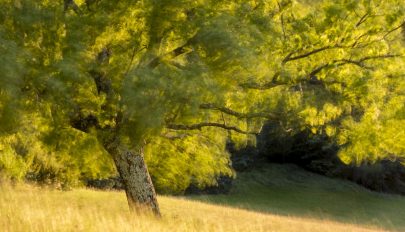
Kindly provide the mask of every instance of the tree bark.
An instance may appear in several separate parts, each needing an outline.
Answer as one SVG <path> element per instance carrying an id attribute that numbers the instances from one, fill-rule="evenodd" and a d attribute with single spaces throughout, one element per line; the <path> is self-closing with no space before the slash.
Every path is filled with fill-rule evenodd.
<path id="1" fill-rule="evenodd" d="M 142 148 L 137 152 L 132 151 L 122 144 L 118 144 L 114 143 L 106 147 L 108 152 L 112 155 L 117 169 L 123 181 L 130 211 L 138 213 L 151 210 L 156 216 L 160 216 L 160 209 L 157 200 L 156 193 L 143 156 L 143 150 Z"/>

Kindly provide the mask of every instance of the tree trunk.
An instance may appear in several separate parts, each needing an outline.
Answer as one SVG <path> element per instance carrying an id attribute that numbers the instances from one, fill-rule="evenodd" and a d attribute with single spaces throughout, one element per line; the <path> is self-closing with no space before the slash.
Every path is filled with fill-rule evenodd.
<path id="1" fill-rule="evenodd" d="M 132 212 L 143 212 L 151 210 L 155 215 L 160 216 L 160 211 L 154 187 L 143 156 L 143 149 L 140 149 L 137 153 L 130 150 L 125 146 L 116 144 L 112 145 L 110 144 L 107 149 L 113 158 L 117 169 L 122 179 L 124 184 L 129 207 Z"/>

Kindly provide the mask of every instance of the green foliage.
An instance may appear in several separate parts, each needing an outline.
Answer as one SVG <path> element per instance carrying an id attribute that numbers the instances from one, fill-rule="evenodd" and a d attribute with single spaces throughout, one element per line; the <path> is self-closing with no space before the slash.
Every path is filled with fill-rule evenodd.
<path id="1" fill-rule="evenodd" d="M 93 138 L 71 130 L 51 131 L 44 125 L 38 122 L 32 126 L 23 127 L 24 134 L 19 132 L 9 136 L 4 136 L 0 138 L 0 174 L 4 175 L 15 180 L 21 180 L 26 179 L 43 183 L 61 184 L 64 187 L 68 187 L 82 185 L 81 181 L 92 178 L 95 179 L 108 177 L 114 174 L 115 172 L 111 159 L 99 146 Z"/>
<path id="2" fill-rule="evenodd" d="M 22 159 L 22 157 L 17 154 L 16 153 L 11 147 L 7 146 L 8 147 L 2 147 L 1 150 L 2 150 L 2 154 L 0 158 L 0 162 L 1 166 L 0 167 L 3 173 L 0 173 L 11 179 L 19 180 L 23 179 L 25 175 L 27 170 L 27 166 L 26 162 Z"/>
<path id="3" fill-rule="evenodd" d="M 229 160 L 229 155 L 225 152 L 222 144 L 226 142 L 222 140 L 226 137 L 221 133 L 207 133 L 201 134 L 189 135 L 185 134 L 178 137 L 170 137 L 174 135 L 169 132 L 162 137 L 155 138 L 146 148 L 147 152 L 145 156 L 150 171 L 154 180 L 155 186 L 159 192 L 166 193 L 183 193 L 186 188 L 192 183 L 202 187 L 216 185 L 216 178 L 220 175 L 225 175 L 232 176 L 233 174 L 230 169 Z"/>
<path id="4" fill-rule="evenodd" d="M 383 158 L 400 159 L 405 154 L 403 136 L 405 131 L 404 116 L 404 45 L 403 41 L 404 6 L 398 1 L 317 1 L 304 5 L 299 1 L 285 7 L 279 6 L 280 10 L 274 14 L 273 21 L 281 20 L 276 30 L 279 34 L 269 39 L 272 52 L 270 64 L 272 68 L 268 75 L 257 76 L 245 85 L 253 90 L 255 95 L 260 94 L 252 108 L 267 108 L 270 113 L 280 109 L 279 120 L 286 129 L 295 131 L 310 129 L 313 133 L 326 134 L 337 141 L 342 147 L 339 155 L 346 163 L 360 163 L 366 160 L 372 162 Z M 279 91 L 283 96 L 273 97 Z"/>
<path id="5" fill-rule="evenodd" d="M 6 172 L 20 178 L 31 171 L 50 170 L 66 183 L 86 177 L 98 177 L 114 172 L 105 149 L 111 138 L 118 138 L 132 148 L 146 147 L 146 158 L 159 188 L 181 193 L 191 181 L 203 185 L 211 184 L 213 178 L 221 173 L 230 174 L 228 156 L 225 150 L 225 141 L 230 138 L 241 144 L 253 141 L 252 136 L 240 135 L 234 131 L 258 132 L 266 119 L 278 120 L 286 131 L 309 129 L 314 133 L 325 133 L 343 146 L 340 155 L 345 162 L 360 162 L 365 159 L 375 160 L 384 157 L 396 158 L 404 155 L 404 68 L 404 40 L 401 33 L 405 10 L 401 0 L 369 1 L 278 1 L 256 0 L 247 1 L 175 0 L 111 1 L 75 1 L 65 6 L 62 1 L 0 0 L 0 106 L 1 163 Z M 24 144 L 35 144 L 26 157 L 19 157 L 9 139 L 16 135 Z M 200 123 L 214 123 L 217 128 L 202 128 Z M 202 107 L 205 103 L 215 107 Z M 228 127 L 229 132 L 220 131 Z"/>

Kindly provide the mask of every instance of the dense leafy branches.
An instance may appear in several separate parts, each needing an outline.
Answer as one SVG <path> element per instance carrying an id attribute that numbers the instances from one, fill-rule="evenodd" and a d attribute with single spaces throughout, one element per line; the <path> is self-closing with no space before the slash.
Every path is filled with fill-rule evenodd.
<path id="1" fill-rule="evenodd" d="M 180 175 L 175 165 L 195 179 L 179 183 L 174 189 L 180 193 L 190 181 L 209 183 L 208 179 L 222 172 L 229 174 L 225 140 L 244 141 L 259 132 L 264 121 L 269 120 L 278 121 L 286 131 L 298 131 L 307 128 L 316 133 L 325 133 L 343 146 L 341 157 L 348 162 L 389 156 L 396 157 L 404 154 L 404 142 L 399 140 L 404 132 L 404 39 L 402 34 L 404 22 L 404 6 L 398 0 L 374 1 L 270 1 L 266 0 L 232 1 L 147 0 L 137 1 L 62 1 L 0 0 L 0 70 L 0 130 L 2 147 L 10 146 L 9 137 L 24 134 L 25 128 L 37 128 L 30 139 L 47 151 L 49 159 L 57 154 L 61 161 L 77 152 L 72 148 L 79 144 L 90 144 L 100 156 L 108 145 L 118 139 L 132 149 L 146 148 L 147 160 L 151 165 L 151 171 L 161 186 L 169 186 L 166 181 Z M 189 160 L 202 161 L 203 167 L 196 163 Z M 219 165 L 213 165 L 214 160 L 220 160 Z M 170 167 L 161 168 L 166 161 Z"/>

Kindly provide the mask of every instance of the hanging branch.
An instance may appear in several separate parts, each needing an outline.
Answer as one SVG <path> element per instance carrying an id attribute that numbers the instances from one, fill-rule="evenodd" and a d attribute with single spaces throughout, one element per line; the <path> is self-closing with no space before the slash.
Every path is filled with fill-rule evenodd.
<path id="1" fill-rule="evenodd" d="M 318 84 L 322 82 L 322 81 L 315 79 L 315 75 L 319 73 L 325 69 L 331 67 L 340 67 L 346 65 L 354 65 L 364 69 L 373 70 L 373 67 L 367 65 L 363 62 L 370 60 L 386 59 L 391 58 L 402 57 L 401 55 L 393 54 L 385 54 L 383 55 L 367 56 L 356 60 L 352 59 L 339 59 L 333 60 L 327 63 L 320 65 L 316 67 L 305 76 L 307 77 L 301 78 L 301 82 L 307 82 L 309 77 L 309 83 L 314 84 L 315 82 Z M 291 84 L 286 82 L 275 82 L 274 79 L 271 81 L 263 84 L 255 83 L 245 83 L 240 85 L 241 87 L 249 89 L 263 90 L 267 90 L 279 86 L 285 86 Z"/>
<path id="2" fill-rule="evenodd" d="M 349 59 L 342 59 L 334 60 L 326 64 L 321 65 L 316 68 L 310 72 L 308 76 L 311 77 L 315 75 L 324 69 L 333 66 L 337 66 L 337 67 L 350 64 L 355 65 L 362 68 L 371 70 L 374 68 L 364 64 L 364 61 L 376 59 L 382 59 L 400 57 L 400 55 L 386 54 L 384 55 L 368 56 L 357 60 Z"/>

